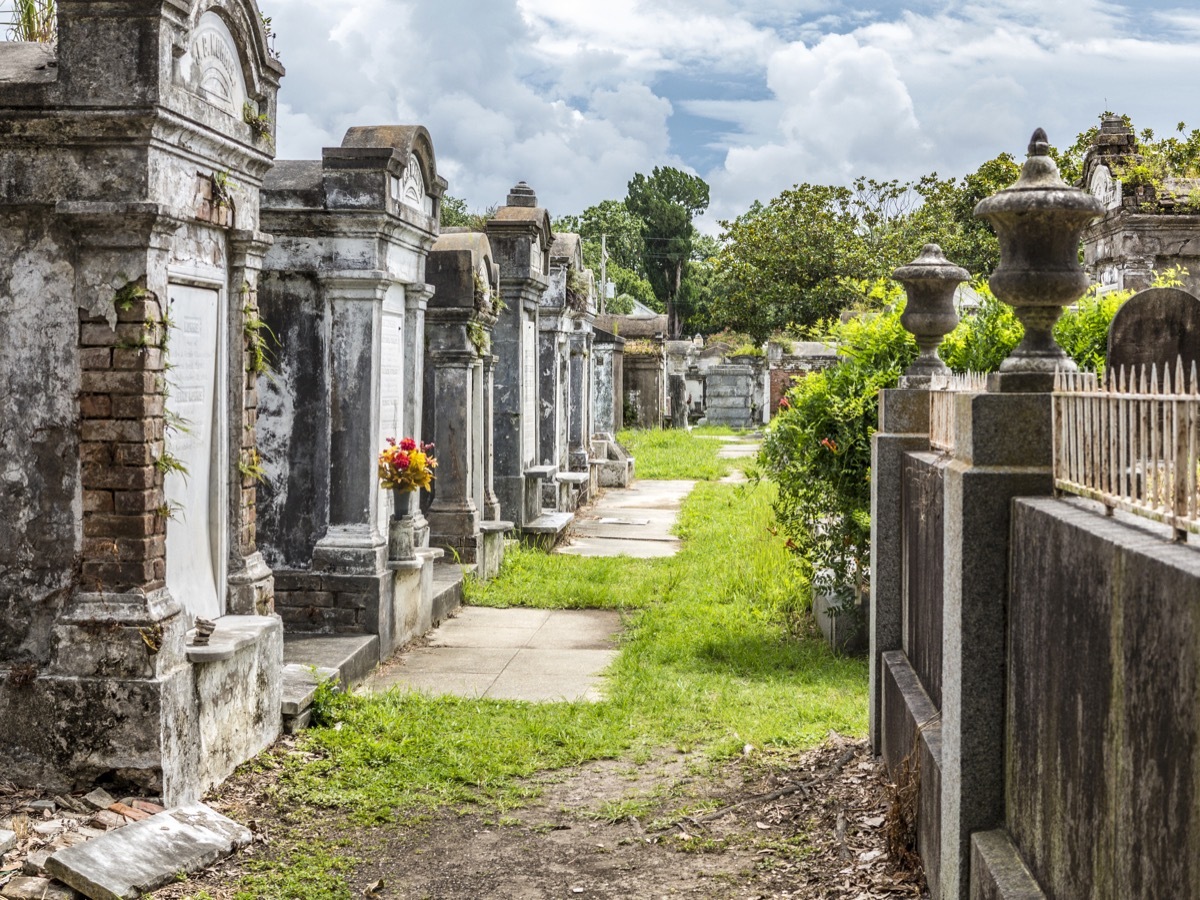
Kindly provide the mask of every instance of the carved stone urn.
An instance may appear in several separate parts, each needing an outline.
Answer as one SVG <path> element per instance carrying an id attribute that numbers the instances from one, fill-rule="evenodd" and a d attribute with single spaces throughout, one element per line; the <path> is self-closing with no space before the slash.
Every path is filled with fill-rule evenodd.
<path id="1" fill-rule="evenodd" d="M 954 329 L 959 320 L 953 304 L 954 293 L 958 285 L 969 277 L 968 271 L 946 260 L 939 245 L 931 243 L 924 246 L 919 256 L 911 263 L 894 270 L 893 277 L 904 286 L 907 298 L 904 312 L 901 316 L 901 325 L 915 337 L 919 351 L 918 357 L 905 372 L 901 380 L 901 386 L 911 388 L 928 386 L 933 376 L 949 374 L 949 369 L 937 354 L 937 349 L 947 333 Z"/>
<path id="2" fill-rule="evenodd" d="M 1104 211 L 1097 198 L 1064 182 L 1050 153 L 1046 133 L 1040 128 L 1034 132 L 1020 177 L 1015 184 L 978 203 L 974 214 L 989 221 L 999 237 L 1001 261 L 988 283 L 998 298 L 1012 307 L 1025 329 L 1024 339 L 1002 364 L 999 372 L 1029 375 L 1025 389 L 1050 390 L 1055 369 L 1072 371 L 1077 368 L 1053 338 L 1053 328 L 1065 306 L 1080 298 L 1090 283 L 1079 262 L 1080 239 L 1084 228 Z"/>

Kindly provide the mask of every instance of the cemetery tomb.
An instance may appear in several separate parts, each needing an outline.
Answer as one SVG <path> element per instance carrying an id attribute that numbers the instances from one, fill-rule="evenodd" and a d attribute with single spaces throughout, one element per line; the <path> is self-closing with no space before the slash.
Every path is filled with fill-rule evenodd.
<path id="1" fill-rule="evenodd" d="M 8 574 L 0 591 L 0 720 L 24 725 L 0 734 L 5 780 L 57 791 L 76 790 L 104 777 L 131 793 L 161 795 L 169 806 L 193 800 L 275 739 L 279 731 L 282 628 L 273 611 L 274 580 L 256 544 L 254 460 L 257 380 L 253 343 L 259 268 L 269 240 L 259 230 L 259 187 L 272 162 L 272 143 L 245 121 L 245 108 L 273 124 L 282 66 L 271 55 L 256 6 L 244 0 L 185 1 L 161 8 L 130 2 L 59 5 L 59 40 L 46 48 L 54 63 L 36 68 L 24 45 L 1 42 L 0 169 L 25 174 L 9 183 L 3 203 L 0 350 L 10 420 L 25 422 L 0 445 L 0 468 L 10 473 L 0 565 Z M 209 645 L 194 642 L 196 617 L 212 620 Z"/>
<path id="2" fill-rule="evenodd" d="M 274 378 L 264 386 L 257 430 L 267 476 L 257 505 L 262 550 L 276 570 L 276 604 L 288 631 L 290 665 L 316 661 L 350 672 L 359 656 L 381 660 L 445 612 L 434 588 L 432 568 L 441 551 L 428 549 L 428 527 L 418 505 L 414 503 L 415 560 L 389 560 L 388 537 L 394 506 L 392 491 L 381 490 L 376 459 L 387 438 L 425 440 L 420 400 L 425 374 L 425 312 L 432 290 L 425 281 L 426 258 L 437 236 L 440 199 L 447 184 L 438 175 L 431 136 L 421 126 L 376 126 L 349 128 L 340 146 L 323 149 L 321 160 L 281 162 L 269 176 L 263 190 L 263 227 L 276 237 L 264 265 L 260 302 L 265 322 L 279 340 Z"/>

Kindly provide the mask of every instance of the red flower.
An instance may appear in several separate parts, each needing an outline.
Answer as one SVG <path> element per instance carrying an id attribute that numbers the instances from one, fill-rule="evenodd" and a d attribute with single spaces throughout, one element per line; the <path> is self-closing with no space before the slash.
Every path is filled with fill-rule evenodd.
<path id="1" fill-rule="evenodd" d="M 785 397 L 780 400 L 778 408 L 781 410 L 790 409 L 791 407 L 790 401 Z"/>
<path id="2" fill-rule="evenodd" d="M 820 443 L 827 449 L 836 454 L 838 448 L 835 442 L 829 438 L 823 438 Z"/>
<path id="3" fill-rule="evenodd" d="M 400 469 L 407 469 L 411 462 L 408 453 L 401 451 L 395 458 L 395 464 Z"/>
<path id="4" fill-rule="evenodd" d="M 418 448 L 414 439 L 406 437 L 401 440 L 399 445 L 401 450 L 406 451 L 412 451 Z"/>

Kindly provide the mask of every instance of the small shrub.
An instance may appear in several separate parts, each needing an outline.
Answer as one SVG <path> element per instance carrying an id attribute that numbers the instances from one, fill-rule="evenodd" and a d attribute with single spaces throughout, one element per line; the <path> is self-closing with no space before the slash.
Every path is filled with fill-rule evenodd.
<path id="1" fill-rule="evenodd" d="M 779 490 L 775 507 L 777 518 L 789 536 L 789 546 L 800 555 L 804 576 L 818 589 L 836 596 L 845 612 L 853 609 L 858 591 L 866 586 L 869 572 L 871 439 L 878 425 L 878 390 L 896 386 L 900 375 L 916 356 L 915 340 L 900 326 L 900 307 L 890 312 L 863 315 L 831 327 L 829 338 L 838 345 L 842 360 L 838 365 L 806 376 L 788 393 L 789 407 L 781 410 L 769 427 L 760 457 L 763 473 L 777 483 Z"/>

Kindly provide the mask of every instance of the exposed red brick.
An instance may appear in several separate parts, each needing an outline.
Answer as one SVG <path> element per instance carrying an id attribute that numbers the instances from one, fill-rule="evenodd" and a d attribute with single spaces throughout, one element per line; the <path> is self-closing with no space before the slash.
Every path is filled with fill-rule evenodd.
<path id="1" fill-rule="evenodd" d="M 80 445 L 80 459 L 82 464 L 92 464 L 111 465 L 113 460 L 113 446 L 109 443 L 85 443 Z"/>
<path id="2" fill-rule="evenodd" d="M 87 419 L 108 419 L 112 414 L 112 400 L 107 394 L 82 394 L 79 400 L 81 417 Z"/>
<path id="3" fill-rule="evenodd" d="M 157 393 L 161 391 L 160 375 L 154 372 L 138 370 L 83 371 L 81 378 L 81 392 L 88 393 L 138 394 Z"/>
<path id="4" fill-rule="evenodd" d="M 158 418 L 164 416 L 164 399 L 161 394 L 129 395 L 115 395 L 112 399 L 112 416 L 117 419 L 127 419 Z"/>
<path id="5" fill-rule="evenodd" d="M 130 370 L 163 371 L 165 363 L 165 355 L 159 347 L 153 346 L 152 347 L 124 348 L 115 349 L 112 354 L 114 370 Z"/>
<path id="6" fill-rule="evenodd" d="M 92 512 L 103 513 L 112 512 L 114 508 L 114 496 L 110 491 L 83 490 L 83 508 L 85 513 Z"/>
<path id="7" fill-rule="evenodd" d="M 80 365 L 83 370 L 107 369 L 111 366 L 112 350 L 106 347 L 94 347 L 80 349 Z"/>
<path id="8" fill-rule="evenodd" d="M 158 527 L 157 516 L 151 514 L 129 515 L 119 515 L 91 514 L 84 517 L 84 536 L 109 538 L 126 537 L 138 538 L 152 536 Z"/>
<path id="9" fill-rule="evenodd" d="M 90 489 L 107 489 L 134 491 L 146 490 L 158 486 L 158 470 L 152 466 L 113 467 L 98 465 L 84 465 L 83 470 L 83 484 Z"/>
<path id="10" fill-rule="evenodd" d="M 164 502 L 162 490 L 143 490 L 141 491 L 118 491 L 112 494 L 112 509 L 119 514 L 140 514 L 157 510 Z"/>

